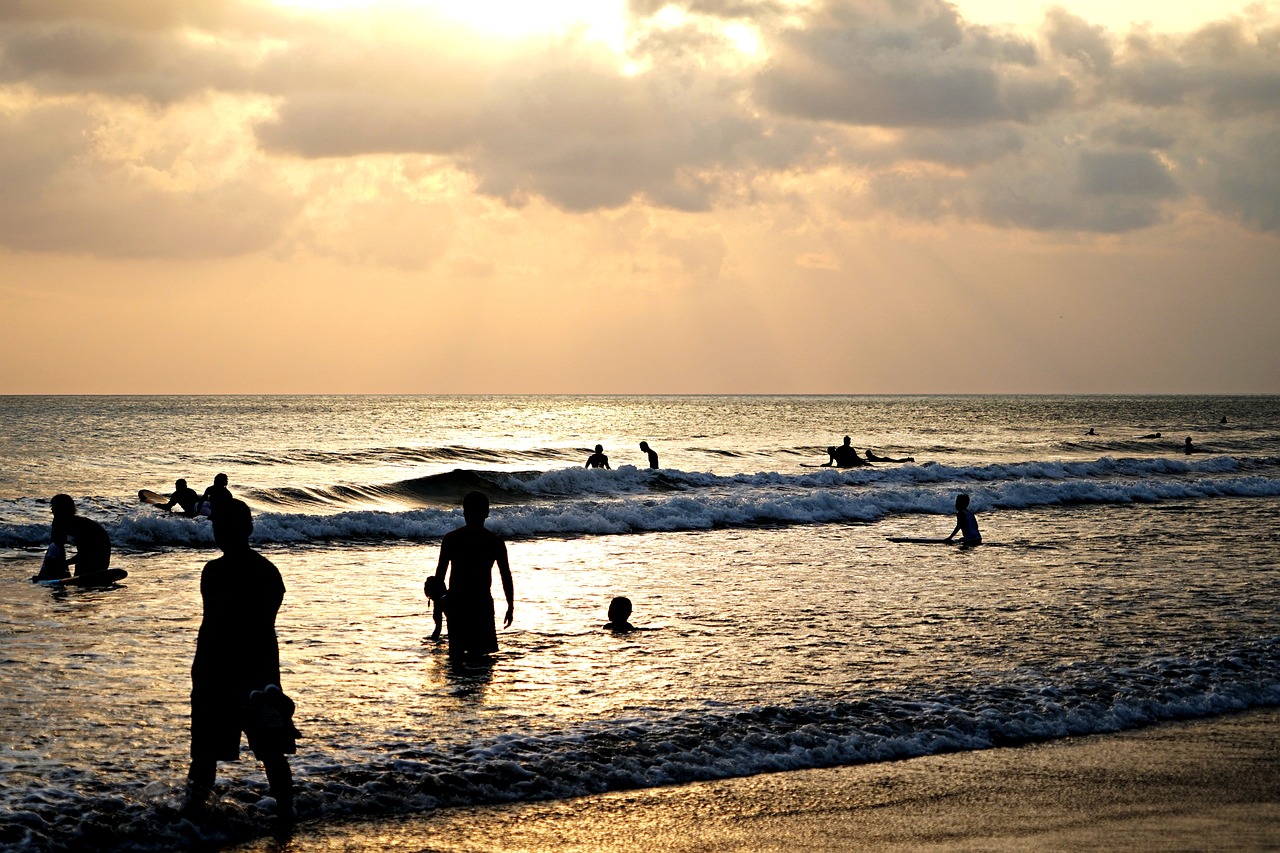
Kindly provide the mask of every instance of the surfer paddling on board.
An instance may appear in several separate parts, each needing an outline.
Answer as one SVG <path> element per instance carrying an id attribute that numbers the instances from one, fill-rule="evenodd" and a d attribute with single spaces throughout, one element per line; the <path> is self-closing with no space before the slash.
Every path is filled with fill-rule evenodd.
<path id="1" fill-rule="evenodd" d="M 286 590 L 277 567 L 249 546 L 253 525 L 251 512 L 245 503 L 232 499 L 220 502 L 212 521 L 214 540 L 224 555 L 205 564 L 200 581 L 203 610 L 191 672 L 191 760 L 184 814 L 197 817 L 205 813 L 215 780 L 217 762 L 239 760 L 241 732 L 246 733 L 252 753 L 262 762 L 276 806 L 277 820 L 287 826 L 293 819 L 293 780 L 286 754 L 296 752 L 297 731 L 291 722 L 295 704 L 280 689 L 280 662 L 274 621 Z"/>
<path id="2" fill-rule="evenodd" d="M 513 583 L 504 540 L 484 527 L 489 511 L 489 500 L 485 494 L 474 490 L 465 496 L 463 502 L 464 525 L 443 536 L 435 577 L 443 582 L 449 572 L 444 610 L 448 625 L 449 657 L 457 662 L 467 655 L 486 656 L 497 651 L 494 604 L 491 592 L 492 568 L 497 564 L 507 605 L 503 623 L 504 629 L 512 624 L 514 607 Z"/>
<path id="3" fill-rule="evenodd" d="M 104 528 L 95 521 L 78 515 L 75 503 L 69 495 L 59 494 L 51 498 L 50 505 L 53 516 L 51 531 L 52 542 L 64 555 L 68 537 L 74 539 L 77 550 L 76 555 L 66 560 L 60 573 L 56 564 L 47 561 L 37 578 L 41 580 L 66 576 L 65 566 L 76 564 L 75 576 L 82 576 L 109 569 L 111 550 L 110 537 Z M 48 571 L 48 578 L 43 577 Z"/>
<path id="4" fill-rule="evenodd" d="M 584 468 L 596 468 L 611 469 L 607 455 L 604 454 L 602 445 L 597 444 L 594 449 L 594 453 L 590 455 L 585 464 Z"/>
<path id="5" fill-rule="evenodd" d="M 197 506 L 200 500 L 195 491 L 188 486 L 185 479 L 177 479 L 175 483 L 175 491 L 171 494 L 169 502 L 160 507 L 169 512 L 176 505 L 180 507 L 184 515 L 188 517 L 195 517 L 198 513 Z"/>
<path id="6" fill-rule="evenodd" d="M 982 540 L 975 514 L 969 509 L 970 497 L 966 494 L 959 494 L 956 499 L 955 504 L 957 523 L 952 533 L 943 541 L 948 543 L 952 542 L 957 533 L 962 533 L 962 545 L 974 545 L 981 544 Z"/>

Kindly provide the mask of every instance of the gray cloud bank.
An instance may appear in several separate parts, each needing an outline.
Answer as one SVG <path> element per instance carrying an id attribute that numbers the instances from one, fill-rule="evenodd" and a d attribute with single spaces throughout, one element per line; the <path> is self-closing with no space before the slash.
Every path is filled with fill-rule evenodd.
<path id="1" fill-rule="evenodd" d="M 485 53 L 456 27 L 424 20 L 413 27 L 372 10 L 358 25 L 230 0 L 0 0 L 0 85 L 13 106 L 0 111 L 0 242 L 14 249 L 131 254 L 234 254 L 270 246 L 304 204 L 294 188 L 271 174 L 271 162 L 339 160 L 373 154 L 419 154 L 442 158 L 468 173 L 479 191 L 516 205 L 537 196 L 569 212 L 618 207 L 635 200 L 690 212 L 749 202 L 770 176 L 845 168 L 878 208 L 915 220 L 952 218 L 1010 228 L 1107 233 L 1150 227 L 1190 209 L 1207 209 L 1260 232 L 1280 232 L 1280 19 L 1256 7 L 1187 35 L 1107 31 L 1060 9 L 1049 10 L 1040 33 L 1030 36 L 974 25 L 941 0 L 872 0 L 818 3 L 802 10 L 751 0 L 687 0 L 681 25 L 657 24 L 653 15 L 670 4 L 633 0 L 629 57 L 638 69 L 625 74 L 610 51 L 572 34 Z M 97 157 L 99 132 L 124 107 L 157 117 L 221 98 L 268 105 L 245 133 L 261 155 L 251 164 L 181 193 L 141 179 L 141 165 L 171 170 L 189 151 L 152 164 Z M 768 58 L 750 62 L 724 34 L 722 23 L 755 26 Z"/>

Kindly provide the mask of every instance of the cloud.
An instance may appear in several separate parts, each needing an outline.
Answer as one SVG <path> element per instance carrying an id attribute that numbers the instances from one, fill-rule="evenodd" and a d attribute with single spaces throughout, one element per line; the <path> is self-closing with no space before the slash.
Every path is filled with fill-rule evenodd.
<path id="1" fill-rule="evenodd" d="M 971 24 L 949 3 L 933 0 L 792 3 L 702 0 L 674 4 L 631 0 L 632 27 L 625 57 L 575 31 L 536 40 L 489 41 L 427 15 L 376 5 L 357 19 L 309 15 L 247 0 L 24 0 L 0 5 L 0 109 L 1 245 L 30 250 L 144 254 L 251 252 L 293 240 L 357 262 L 411 266 L 435 261 L 455 230 L 451 213 L 404 180 L 381 182 L 375 203 L 348 181 L 332 180 L 321 204 L 313 192 L 346 165 L 387 157 L 454 171 L 449 193 L 477 193 L 516 209 L 538 199 L 571 214 L 641 205 L 704 214 L 764 203 L 758 188 L 772 184 L 797 198 L 835 180 L 846 188 L 841 214 L 977 222 L 1000 228 L 1108 233 L 1151 227 L 1192 207 L 1207 208 L 1259 231 L 1280 231 L 1276 154 L 1280 125 L 1280 21 L 1260 7 L 1185 35 L 1109 31 L 1060 9 L 1051 9 L 1039 34 L 1019 34 Z M 391 244 L 412 238 L 394 225 L 402 212 L 428 224 L 431 248 L 402 252 Z M 359 210 L 370 227 L 352 228 L 350 249 L 336 246 L 343 212 Z M 724 27 L 750 26 L 761 53 L 744 52 Z"/>
<path id="2" fill-rule="evenodd" d="M 1023 38 L 996 34 L 985 28 L 967 25 L 950 4 L 925 0 L 892 3 L 833 4 L 824 16 L 778 32 L 774 58 L 759 80 L 758 95 L 776 113 L 804 119 L 889 127 L 975 126 L 996 121 L 1026 121 L 1067 104 L 1074 89 L 1069 78 L 1040 64 L 1035 46 Z"/>

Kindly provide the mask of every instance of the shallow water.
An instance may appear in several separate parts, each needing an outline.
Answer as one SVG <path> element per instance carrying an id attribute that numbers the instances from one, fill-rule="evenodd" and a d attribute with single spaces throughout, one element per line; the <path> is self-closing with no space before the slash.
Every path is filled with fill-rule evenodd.
<path id="1" fill-rule="evenodd" d="M 206 522 L 164 517 L 130 497 L 185 472 L 199 489 L 220 469 L 257 510 L 257 546 L 281 568 L 288 590 L 278 621 L 285 689 L 299 701 L 298 810 L 305 819 L 410 812 L 451 804 L 518 801 L 964 749 L 1280 704 L 1280 499 L 1280 401 L 1273 398 L 82 398 L 10 399 L 0 484 L 1 719 L 9 736 L 0 757 L 0 841 L 20 847 L 154 847 L 251 837 L 269 829 L 265 781 L 251 759 L 220 768 L 224 801 L 216 821 L 196 828 L 172 815 L 186 767 L 188 673 L 199 616 L 199 570 L 214 554 Z M 516 617 L 491 668 L 455 670 L 435 642 L 420 585 L 438 556 L 438 536 L 458 523 L 456 496 L 478 485 L 497 498 L 490 526 L 508 535 L 517 594 Z M 47 535 L 47 495 L 63 489 L 111 530 L 127 579 L 116 589 L 59 593 L 28 583 Z M 951 529 L 950 503 L 960 489 L 971 493 L 988 544 L 975 548 L 889 543 L 885 536 L 945 536 Z M 810 468 L 845 431 L 887 455 L 915 454 L 918 464 L 843 471 Z M 610 596 L 632 597 L 638 633 L 619 636 L 601 629 Z M 586 450 L 600 440 L 620 471 L 582 471 Z M 662 453 L 663 471 L 634 468 L 641 437 Z M 224 424 L 177 443 L 174 421 Z M 1207 453 L 1184 456 L 1179 436 L 1192 431 Z M 145 442 L 137 434 L 159 418 L 165 429 Z M 1158 429 L 1171 439 L 1137 439 Z"/>

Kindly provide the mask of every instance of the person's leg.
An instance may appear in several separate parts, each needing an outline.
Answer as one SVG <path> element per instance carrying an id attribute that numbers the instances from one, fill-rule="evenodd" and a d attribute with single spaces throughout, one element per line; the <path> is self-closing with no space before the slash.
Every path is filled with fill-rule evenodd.
<path id="1" fill-rule="evenodd" d="M 207 808 L 216 777 L 216 759 L 206 758 L 193 758 L 189 768 L 184 803 L 181 810 L 184 815 L 192 816 L 202 814 Z"/>
<path id="2" fill-rule="evenodd" d="M 277 814 L 280 820 L 293 821 L 293 783 L 291 770 L 287 758 L 283 755 L 275 755 L 262 759 L 272 795 L 277 801 Z"/>

